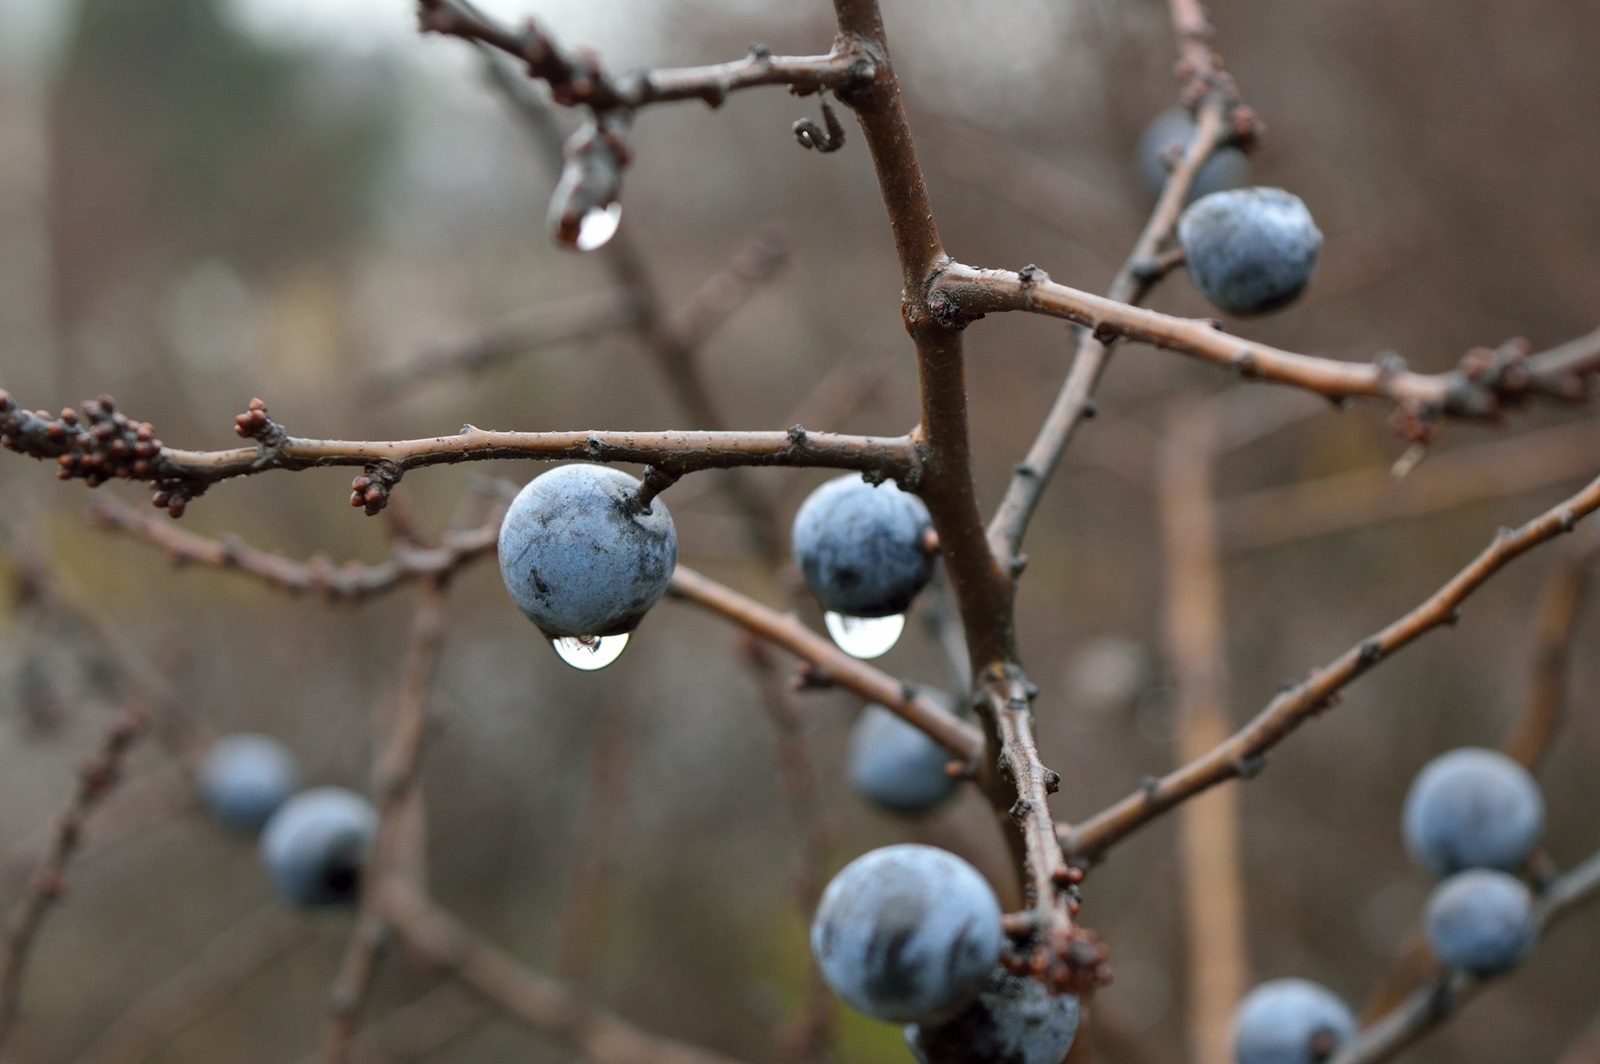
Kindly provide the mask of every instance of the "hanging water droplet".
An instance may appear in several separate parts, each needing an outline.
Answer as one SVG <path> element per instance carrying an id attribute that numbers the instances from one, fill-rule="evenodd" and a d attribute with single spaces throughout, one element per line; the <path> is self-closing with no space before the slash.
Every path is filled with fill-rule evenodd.
<path id="1" fill-rule="evenodd" d="M 604 668 L 615 661 L 622 654 L 629 642 L 629 633 L 606 636 L 557 637 L 551 640 L 552 646 L 559 657 L 570 666 L 583 671 L 595 671 Z"/>
<path id="2" fill-rule="evenodd" d="M 573 246 L 579 251 L 586 252 L 596 250 L 609 242 L 618 230 L 622 213 L 622 205 L 620 201 L 614 201 L 605 207 L 596 207 L 585 213 L 579 224 L 578 231 Z"/>
<path id="3" fill-rule="evenodd" d="M 887 653 L 898 641 L 905 627 L 904 614 L 881 617 L 866 618 L 849 616 L 829 611 L 824 617 L 826 627 L 836 644 L 847 653 L 859 659 L 873 659 Z"/>

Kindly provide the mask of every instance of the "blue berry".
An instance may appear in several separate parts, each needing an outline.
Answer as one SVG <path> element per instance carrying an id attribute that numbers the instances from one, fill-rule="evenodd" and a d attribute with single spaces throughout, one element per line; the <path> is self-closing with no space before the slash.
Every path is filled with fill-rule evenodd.
<path id="1" fill-rule="evenodd" d="M 1347 1005 L 1330 991 L 1313 982 L 1300 979 L 1281 979 L 1262 984 L 1245 997 L 1236 1011 L 1234 1021 L 1234 1051 L 1238 1064 L 1318 1064 L 1331 1058 L 1338 1047 L 1357 1033 L 1357 1021 Z"/>
<path id="2" fill-rule="evenodd" d="M 811 947 L 823 978 L 840 997 L 864 1014 L 891 1023 L 930 1023 L 948 1019 L 975 998 L 987 984 L 1004 942 L 1001 907 L 992 889 L 977 870 L 954 854 L 926 845 L 902 844 L 874 850 L 850 863 L 830 882 L 819 904 L 811 931 Z"/>
<path id="3" fill-rule="evenodd" d="M 1428 942 L 1441 963 L 1480 975 L 1495 975 L 1509 970 L 1519 964 L 1532 947 L 1539 933 L 1530 890 L 1519 880 L 1506 872 L 1477 869 L 1454 874 L 1437 887 L 1426 908 L 1425 925 Z"/>
<path id="4" fill-rule="evenodd" d="M 1179 157 L 1196 131 L 1195 120 L 1183 109 L 1174 109 L 1163 112 L 1150 122 L 1140 139 L 1136 154 L 1139 173 L 1152 195 L 1160 195 L 1170 174 L 1166 159 L 1169 150 L 1174 158 Z M 1240 187 L 1248 181 L 1250 170 L 1249 160 L 1245 153 L 1234 147 L 1223 147 L 1216 150 L 1201 167 L 1190 189 L 1186 203 L 1211 193 Z"/>
<path id="5" fill-rule="evenodd" d="M 1307 208 L 1298 197 L 1279 189 L 1257 187 L 1212 193 L 1197 200 L 1185 210 L 1178 223 L 1178 239 L 1184 251 L 1189 274 L 1202 295 L 1221 310 L 1240 316 L 1264 314 L 1285 306 L 1299 296 L 1311 281 L 1322 246 L 1322 236 Z"/>
<path id="6" fill-rule="evenodd" d="M 622 471 L 592 464 L 571 464 L 548 471 L 526 485 L 511 504 L 499 533 L 499 558 L 503 579 L 513 600 L 546 635 L 553 637 L 607 636 L 629 632 L 664 594 L 677 561 L 677 538 L 671 515 L 658 497 L 646 511 L 636 503 L 640 482 Z"/>
<path id="7" fill-rule="evenodd" d="M 299 787 L 299 768 L 293 755 L 282 743 L 262 735 L 244 733 L 227 736 L 215 742 L 207 752 L 198 770 L 198 782 L 202 800 L 209 812 L 227 827 L 243 832 L 256 832 Z"/>
<path id="8" fill-rule="evenodd" d="M 1489 868 L 1512 872 L 1522 868 L 1541 839 L 1545 817 L 1544 801 L 1534 778 L 1518 763 L 1500 752 L 1478 748 L 1461 748 L 1435 758 L 1420 771 L 1407 796 L 1403 813 L 1403 831 L 1408 850 L 1423 868 L 1440 878 L 1468 868 Z"/>
<path id="9" fill-rule="evenodd" d="M 925 548 L 925 539 L 933 525 L 923 501 L 888 482 L 873 486 L 856 473 L 826 482 L 810 494 L 797 512 L 792 529 L 793 553 L 809 588 L 826 609 L 854 617 L 880 617 L 903 613 L 930 577 L 934 560 Z"/>
<path id="10" fill-rule="evenodd" d="M 1080 1005 L 1077 997 L 1052 995 L 1036 980 L 1019 977 L 997 967 L 987 988 L 967 1007 L 945 1023 L 906 1026 L 905 1041 L 920 1064 L 1060 1064 L 1070 1050 L 1079 1026 Z"/>
<path id="11" fill-rule="evenodd" d="M 880 705 L 868 705 L 858 719 L 852 732 L 849 759 L 849 772 L 852 785 L 862 797 L 892 812 L 911 814 L 926 812 L 950 796 L 955 790 L 957 781 L 945 770 L 952 756 L 923 731 Z"/>
<path id="12" fill-rule="evenodd" d="M 276 889 L 287 902 L 306 909 L 352 903 L 359 895 L 361 874 L 377 829 L 377 814 L 367 799 L 344 788 L 326 787 L 304 791 L 288 801 L 268 820 L 260 842 L 260 852 Z"/>

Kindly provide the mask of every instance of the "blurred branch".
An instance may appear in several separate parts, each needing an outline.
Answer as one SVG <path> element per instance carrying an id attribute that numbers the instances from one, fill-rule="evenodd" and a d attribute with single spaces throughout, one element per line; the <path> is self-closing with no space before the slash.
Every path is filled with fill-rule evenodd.
<path id="1" fill-rule="evenodd" d="M 1214 468 L 1219 445 L 1219 403 L 1190 395 L 1175 402 L 1159 458 L 1158 490 L 1167 583 L 1163 610 L 1168 660 L 1179 700 L 1178 756 L 1181 763 L 1197 758 L 1226 740 L 1229 733 L 1224 601 L 1215 512 Z M 1231 1014 L 1250 983 L 1237 793 L 1229 789 L 1198 796 L 1181 808 L 1179 829 L 1188 967 L 1188 1035 L 1194 1064 L 1232 1064 Z"/>
<path id="2" fill-rule="evenodd" d="M 1595 480 L 1575 495 L 1517 529 L 1502 529 L 1483 552 L 1422 604 L 1300 682 L 1285 689 L 1244 728 L 1205 755 L 1160 778 L 1147 781 L 1139 790 L 1076 826 L 1062 829 L 1062 843 L 1072 857 L 1088 860 L 1100 858 L 1111 845 L 1187 799 L 1231 778 L 1255 776 L 1264 766 L 1265 753 L 1309 719 L 1331 707 L 1344 687 L 1391 655 L 1439 626 L 1456 623 L 1460 605 L 1493 575 L 1525 552 L 1574 528 L 1578 520 L 1600 508 L 1600 480 Z"/>
<path id="3" fill-rule="evenodd" d="M 390 1011 L 360 1030 L 355 1037 L 353 1058 L 357 1060 L 371 1059 L 390 1064 L 397 1060 L 420 1060 L 437 1051 L 484 1019 L 485 1011 L 482 1001 L 467 994 L 455 981 L 444 981 L 414 1000 Z M 321 1064 L 321 1053 L 313 1053 L 302 1058 L 300 1064 Z"/>
<path id="4" fill-rule="evenodd" d="M 1560 1057 L 1557 1064 L 1600 1064 L 1600 1017 L 1597 1017 L 1577 1036 Z"/>
<path id="5" fill-rule="evenodd" d="M 944 306 L 946 315 L 963 320 L 1001 311 L 1028 311 L 1071 320 L 1104 339 L 1130 339 L 1215 364 L 1246 378 L 1282 384 L 1313 391 L 1335 401 L 1361 397 L 1387 399 L 1421 425 L 1441 417 L 1471 420 L 1495 420 L 1510 406 L 1530 396 L 1580 402 L 1588 397 L 1591 377 L 1600 370 L 1600 330 L 1541 354 L 1530 354 L 1521 341 L 1511 341 L 1497 350 L 1473 349 L 1451 373 L 1423 374 L 1405 369 L 1403 361 L 1391 355 L 1363 364 L 1289 352 L 1226 334 L 1213 321 L 1181 318 L 1139 308 L 1058 284 L 1036 269 L 1019 273 L 949 263 L 933 281 L 931 295 Z"/>
<path id="6" fill-rule="evenodd" d="M 164 448 L 148 424 L 129 421 L 106 396 L 84 403 L 80 414 L 67 409 L 59 419 L 21 409 L 0 389 L 0 442 L 9 449 L 38 458 L 58 458 L 61 479 L 83 478 L 93 487 L 115 477 L 151 482 L 156 490 L 154 501 L 177 517 L 190 501 L 216 482 L 275 469 L 294 470 L 334 466 L 363 466 L 367 472 L 354 481 L 351 503 L 375 514 L 385 506 L 389 492 L 407 470 L 433 465 L 510 458 L 565 459 L 643 463 L 670 474 L 752 465 L 802 465 L 861 470 L 916 483 L 921 463 L 916 449 L 907 437 L 890 438 L 802 432 L 680 431 L 650 432 L 496 432 L 465 425 L 457 435 L 391 442 L 316 440 L 291 437 L 269 417 L 259 398 L 235 420 L 239 434 L 256 440 L 256 446 L 214 451 L 183 451 Z"/>
<path id="7" fill-rule="evenodd" d="M 781 614 L 680 564 L 675 571 L 667 595 L 704 607 L 808 662 L 824 681 L 849 690 L 865 699 L 882 705 L 918 727 L 960 759 L 971 763 L 982 755 L 983 739 L 977 728 L 953 716 L 914 688 L 839 650 L 828 640 L 807 627 L 791 614 Z"/>
<path id="8" fill-rule="evenodd" d="M 105 728 L 97 750 L 80 765 L 74 794 L 56 823 L 49 850 L 42 861 L 27 895 L 14 908 L 9 919 L 3 956 L 0 960 L 0 1043 L 6 1039 L 17 1020 L 22 982 L 30 952 L 48 910 L 67 893 L 66 869 L 78 847 L 88 815 L 121 779 L 127 752 L 149 724 L 145 711 L 132 704 L 119 709 Z"/>
<path id="9" fill-rule="evenodd" d="M 643 1033 L 622 1020 L 603 1011 L 585 1008 L 571 990 L 526 968 L 475 935 L 435 905 L 419 890 L 402 880 L 391 879 L 382 884 L 383 915 L 408 946 L 425 959 L 452 972 L 466 986 L 531 1029 L 566 1041 L 581 1052 L 588 1064 L 734 1064 L 729 1057 Z"/>
<path id="10" fill-rule="evenodd" d="M 1414 992 L 1401 1006 L 1362 1032 L 1357 1038 L 1345 1044 L 1328 1064 L 1374 1064 L 1391 1059 L 1449 1020 L 1495 979 L 1452 970 Z M 1541 897 L 1536 908 L 1542 940 L 1560 921 L 1600 893 L 1600 852 L 1552 882 Z"/>
<path id="11" fill-rule="evenodd" d="M 378 822 L 376 840 L 364 870 L 360 902 L 350 940 L 329 997 L 329 1017 L 323 1045 L 325 1064 L 344 1064 L 350 1059 L 359 1013 L 374 975 L 386 930 L 380 893 L 384 879 L 405 876 L 415 880 L 422 878 L 423 821 L 417 779 L 428 726 L 430 697 L 446 631 L 445 595 L 448 575 L 431 576 L 423 585 L 413 618 L 396 707 L 388 738 L 375 756 L 373 772 Z"/>
<path id="12" fill-rule="evenodd" d="M 390 558 L 373 566 L 353 562 L 337 565 L 320 556 L 304 563 L 252 547 L 235 536 L 212 538 L 184 530 L 148 511 L 138 511 L 115 499 L 101 502 L 91 510 L 91 516 L 101 527 L 147 541 L 163 550 L 174 566 L 196 565 L 239 572 L 268 585 L 295 594 L 311 590 L 332 602 L 358 602 L 413 582 L 443 579 L 479 558 L 494 556 L 504 507 L 496 507 L 489 518 L 476 527 L 444 533 L 440 546 L 428 548 L 398 541 Z"/>
<path id="13" fill-rule="evenodd" d="M 1490 499 L 1521 494 L 1588 475 L 1593 469 L 1592 455 L 1600 444 L 1600 427 L 1589 421 L 1539 430 L 1512 438 L 1448 449 L 1431 455 L 1424 466 L 1397 482 L 1388 463 L 1235 496 L 1221 503 L 1223 538 L 1230 553 L 1241 553 L 1359 528 L 1385 521 L 1410 519 Z"/>
<path id="14" fill-rule="evenodd" d="M 150 990 L 116 1021 L 78 1059 L 78 1064 L 142 1064 L 173 1038 L 193 1027 L 262 969 L 300 944 L 307 937 L 308 925 L 285 911 L 279 903 L 272 901 L 207 943 L 182 969 Z"/>
<path id="15" fill-rule="evenodd" d="M 778 779 L 800 842 L 800 860 L 794 874 L 794 893 L 803 924 L 809 926 L 826 883 L 834 840 L 834 827 L 821 793 L 812 752 L 804 728 L 804 718 L 792 689 L 782 680 L 769 649 L 753 634 L 747 632 L 741 646 L 754 674 L 761 701 L 777 732 Z M 781 1040 L 784 1059 L 807 1061 L 816 1059 L 828 1048 L 836 1023 L 838 1002 L 814 963 L 808 966 L 808 982 L 805 1003 Z"/>
<path id="16" fill-rule="evenodd" d="M 785 85 L 801 96 L 825 88 L 842 89 L 872 76 L 873 62 L 852 42 L 838 41 L 830 54 L 819 56 L 774 56 L 765 47 L 755 46 L 745 59 L 705 67 L 648 69 L 619 77 L 606 75 L 591 52 L 565 50 L 531 19 L 519 31 L 458 0 L 418 0 L 418 12 L 421 29 L 487 45 L 525 64 L 528 76 L 546 82 L 553 100 L 563 106 L 587 106 L 596 110 L 630 110 L 657 103 L 698 99 L 715 108 L 733 91 L 765 85 Z"/>

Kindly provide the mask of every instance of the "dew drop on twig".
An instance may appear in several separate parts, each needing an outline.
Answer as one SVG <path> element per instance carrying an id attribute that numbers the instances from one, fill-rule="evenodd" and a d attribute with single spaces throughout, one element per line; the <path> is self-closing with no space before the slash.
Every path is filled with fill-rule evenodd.
<path id="1" fill-rule="evenodd" d="M 602 669 L 614 662 L 622 654 L 629 642 L 630 634 L 624 633 L 619 635 L 603 636 L 558 637 L 551 640 L 552 646 L 559 657 L 567 664 L 582 671 L 594 671 Z"/>
<path id="2" fill-rule="evenodd" d="M 896 645 L 905 627 L 905 616 L 901 614 L 883 617 L 866 618 L 849 616 L 829 611 L 824 616 L 826 628 L 839 648 L 854 657 L 865 660 L 880 657 Z"/>
<path id="3" fill-rule="evenodd" d="M 620 201 L 614 201 L 607 206 L 590 209 L 582 218 L 573 245 L 578 251 L 585 252 L 596 250 L 602 247 L 610 241 L 618 230 L 622 213 L 622 205 Z"/>

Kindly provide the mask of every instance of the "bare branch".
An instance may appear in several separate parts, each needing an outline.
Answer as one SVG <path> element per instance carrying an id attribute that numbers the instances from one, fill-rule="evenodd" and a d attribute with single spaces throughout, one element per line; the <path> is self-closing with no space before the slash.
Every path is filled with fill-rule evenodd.
<path id="1" fill-rule="evenodd" d="M 607 76 L 592 53 L 565 50 L 530 19 L 520 32 L 459 0 L 418 0 L 421 29 L 490 46 L 524 63 L 530 76 L 548 83 L 553 100 L 563 106 L 584 105 L 598 110 L 631 109 L 664 102 L 699 100 L 715 108 L 733 91 L 759 86 L 785 85 L 798 94 L 809 94 L 824 88 L 840 89 L 872 76 L 871 60 L 844 44 L 824 56 L 776 56 L 758 45 L 744 59 L 705 67 L 646 70 L 618 77 Z"/>
<path id="2" fill-rule="evenodd" d="M 912 687 L 847 654 L 788 614 L 781 614 L 680 564 L 674 573 L 668 592 L 669 596 L 705 607 L 809 663 L 832 683 L 887 708 L 923 730 L 961 760 L 974 763 L 983 753 L 983 738 L 976 728 L 952 715 Z"/>
<path id="3" fill-rule="evenodd" d="M 978 269 L 951 262 L 931 284 L 931 298 L 950 315 L 971 318 L 999 311 L 1029 311 L 1071 320 L 1105 339 L 1119 338 L 1141 342 L 1229 369 L 1243 377 L 1303 388 L 1337 401 L 1352 398 L 1381 398 L 1394 403 L 1424 422 L 1440 417 L 1492 421 L 1518 400 L 1531 396 L 1577 401 L 1589 396 L 1589 380 L 1600 368 L 1600 331 L 1540 355 L 1530 355 L 1519 341 L 1495 350 L 1474 349 L 1454 372 L 1426 375 L 1405 369 L 1403 361 L 1393 356 L 1362 364 L 1289 352 L 1226 334 L 1212 321 L 1181 318 L 1135 307 L 1049 281 L 1039 273 Z"/>
<path id="4" fill-rule="evenodd" d="M 67 888 L 65 872 L 79 844 L 86 820 L 93 809 L 121 779 L 127 752 L 149 724 L 144 710 L 131 705 L 119 710 L 105 729 L 96 752 L 81 764 L 73 796 L 57 821 L 49 849 L 39 867 L 27 896 L 13 910 L 8 925 L 3 958 L 0 962 L 0 1043 L 9 1035 L 17 1019 L 22 982 L 32 946 L 49 908 L 64 895 Z"/>
<path id="5" fill-rule="evenodd" d="M 1513 728 L 1501 746 L 1507 754 L 1532 771 L 1538 770 L 1560 726 L 1566 702 L 1572 646 L 1590 583 L 1595 557 L 1600 551 L 1600 528 L 1592 524 L 1584 528 L 1557 558 L 1546 577 L 1533 625 L 1533 644 L 1527 691 Z"/>
<path id="6" fill-rule="evenodd" d="M 1448 1021 L 1495 979 L 1453 970 L 1415 991 L 1404 1003 L 1343 1047 L 1328 1064 L 1374 1064 L 1391 1059 Z M 1541 940 L 1564 918 L 1600 894 L 1600 853 L 1596 853 L 1572 870 L 1553 881 L 1539 900 L 1537 910 Z"/>
<path id="7" fill-rule="evenodd" d="M 1070 856 L 1083 860 L 1095 860 L 1119 840 L 1194 795 L 1232 778 L 1254 776 L 1263 766 L 1266 752 L 1312 717 L 1332 706 L 1343 688 L 1383 660 L 1439 626 L 1455 623 L 1460 605 L 1497 572 L 1529 550 L 1574 528 L 1577 521 L 1600 508 L 1599 478 L 1568 499 L 1515 530 L 1502 529 L 1487 548 L 1421 605 L 1350 649 L 1334 661 L 1279 694 L 1248 725 L 1206 755 L 1149 784 L 1078 825 L 1062 829 L 1062 842 Z"/>
<path id="8" fill-rule="evenodd" d="M 590 1064 L 736 1064 L 720 1054 L 645 1034 L 611 1014 L 587 1008 L 563 985 L 535 974 L 475 935 L 433 904 L 419 890 L 403 881 L 390 879 L 383 886 L 382 899 L 385 916 L 408 947 L 427 960 L 451 971 L 469 988 L 533 1030 L 559 1038 L 579 1049 Z"/>
<path id="9" fill-rule="evenodd" d="M 216 482 L 275 469 L 294 470 L 335 466 L 362 466 L 367 470 L 353 484 L 352 504 L 378 513 L 399 477 L 408 470 L 433 465 L 510 458 L 642 463 L 676 474 L 738 466 L 801 465 L 860 470 L 916 484 L 920 472 L 918 452 L 908 437 L 884 438 L 821 433 L 708 431 L 622 432 L 495 432 L 468 425 L 457 435 L 388 442 L 319 440 L 291 437 L 269 417 L 260 399 L 236 419 L 240 434 L 257 440 L 257 446 L 217 451 L 185 451 L 165 448 L 146 424 L 128 420 L 106 396 L 84 403 L 81 415 L 69 410 L 53 420 L 47 413 L 21 410 L 0 390 L 0 444 L 36 458 L 58 458 L 62 479 L 81 477 L 94 487 L 114 477 L 152 482 L 156 489 L 155 502 L 177 516 L 186 504 Z"/>

